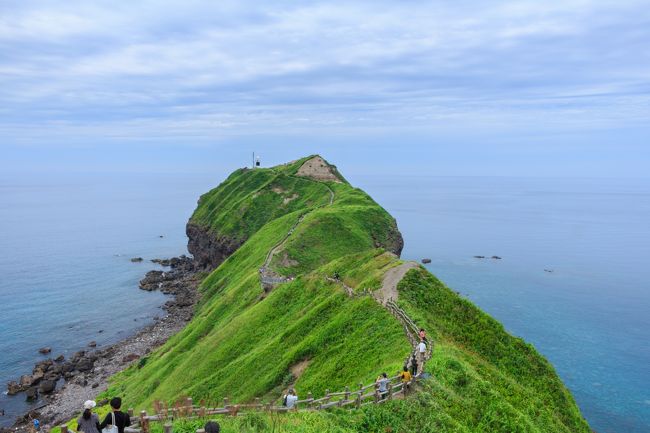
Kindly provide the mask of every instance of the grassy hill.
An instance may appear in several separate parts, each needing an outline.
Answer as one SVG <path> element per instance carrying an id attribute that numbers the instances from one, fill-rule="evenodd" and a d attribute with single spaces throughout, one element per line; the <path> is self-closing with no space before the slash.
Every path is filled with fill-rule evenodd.
<path id="1" fill-rule="evenodd" d="M 157 399 L 172 401 L 183 395 L 214 402 L 224 397 L 242 403 L 259 397 L 267 401 L 275 400 L 292 384 L 302 397 L 310 390 L 316 398 L 325 392 L 372 381 L 381 371 L 396 373 L 411 349 L 400 323 L 366 292 L 379 289 L 386 269 L 399 265 L 402 241 L 394 219 L 361 190 L 353 188 L 335 168 L 319 158 L 309 157 L 271 169 L 237 170 L 218 187 L 202 196 L 189 224 L 209 238 L 203 245 L 224 240 L 237 247 L 201 284 L 202 299 L 191 323 L 157 350 L 114 378 L 106 395 L 123 395 L 128 406 L 147 409 Z M 426 370 L 433 376 L 414 397 L 360 410 L 293 414 L 277 419 L 269 415 L 255 414 L 223 421 L 224 431 L 356 431 L 561 432 L 589 432 L 589 428 L 550 364 L 525 342 L 508 334 L 499 323 L 448 289 L 422 267 L 410 270 L 398 285 L 400 306 L 435 339 L 436 345 Z M 260 268 L 266 266 L 276 275 L 293 279 L 266 291 L 260 283 Z M 358 296 L 349 296 L 342 284 L 325 279 L 335 273 Z M 175 431 L 196 428 L 188 421 L 178 424 Z"/>

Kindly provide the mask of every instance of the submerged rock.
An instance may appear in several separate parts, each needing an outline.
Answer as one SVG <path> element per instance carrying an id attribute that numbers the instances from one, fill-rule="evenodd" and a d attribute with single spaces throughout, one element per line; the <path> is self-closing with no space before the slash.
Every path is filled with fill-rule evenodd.
<path id="1" fill-rule="evenodd" d="M 51 352 L 51 348 L 49 347 L 43 347 L 38 350 L 40 354 L 49 354 Z"/>
<path id="2" fill-rule="evenodd" d="M 426 264 L 431 263 L 431 259 L 429 258 L 424 258 L 420 261 L 424 264 Z"/>
<path id="3" fill-rule="evenodd" d="M 142 262 L 143 260 L 143 258 L 141 257 L 134 257 L 133 259 L 132 257 L 130 261 L 135 263 L 136 262 Z"/>

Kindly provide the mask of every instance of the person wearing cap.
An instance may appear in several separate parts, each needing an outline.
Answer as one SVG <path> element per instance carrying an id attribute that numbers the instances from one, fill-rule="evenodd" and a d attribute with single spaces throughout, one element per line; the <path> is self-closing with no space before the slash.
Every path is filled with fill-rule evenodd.
<path id="1" fill-rule="evenodd" d="M 295 391 L 292 387 L 284 397 L 283 401 L 283 405 L 290 409 L 294 407 L 297 400 L 298 400 L 298 396 L 297 396 Z"/>
<path id="2" fill-rule="evenodd" d="M 83 406 L 84 410 L 82 414 L 77 421 L 77 432 L 90 433 L 101 433 L 99 418 L 95 412 L 94 414 L 92 410 L 96 405 L 95 401 L 91 400 L 85 401 Z"/>

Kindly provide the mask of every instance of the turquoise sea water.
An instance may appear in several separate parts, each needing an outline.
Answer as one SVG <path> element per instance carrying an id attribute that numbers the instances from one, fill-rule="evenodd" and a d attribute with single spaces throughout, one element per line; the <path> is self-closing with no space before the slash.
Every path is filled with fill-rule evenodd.
<path id="1" fill-rule="evenodd" d="M 650 432 L 650 283 L 650 180 L 496 178 L 412 176 L 358 176 L 344 171 L 350 181 L 368 192 L 396 217 L 406 242 L 404 259 L 432 258 L 428 268 L 442 280 L 501 321 L 511 333 L 525 338 L 549 358 L 573 393 L 591 426 L 599 432 Z M 155 268 L 150 262 L 130 263 L 130 257 L 167 257 L 185 253 L 184 225 L 200 195 L 224 179 L 226 172 L 209 175 L 133 175 L 43 176 L 19 179 L 0 179 L 0 383 L 30 372 L 40 346 L 52 346 L 54 355 L 82 350 L 91 339 L 103 345 L 121 339 L 158 315 L 165 296 L 137 290 L 137 282 L 147 270 Z M 28 408 L 21 397 L 1 396 L 0 405 L 7 413 L 0 425 L 8 425 L 15 414 Z M 473 255 L 502 256 L 502 260 L 478 260 Z"/>

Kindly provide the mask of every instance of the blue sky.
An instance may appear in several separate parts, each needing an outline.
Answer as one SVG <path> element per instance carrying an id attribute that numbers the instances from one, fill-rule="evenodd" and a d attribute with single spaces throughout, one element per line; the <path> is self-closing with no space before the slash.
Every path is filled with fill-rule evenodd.
<path id="1" fill-rule="evenodd" d="M 0 3 L 0 169 L 7 173 L 56 170 L 131 171 L 205 170 L 246 160 L 255 149 L 271 164 L 315 151 L 362 172 L 388 168 L 401 172 L 415 171 L 446 175 L 648 176 L 650 163 L 650 13 L 646 1 L 498 1 L 302 2 L 192 1 L 93 2 L 61 1 L 9 1 Z"/>

